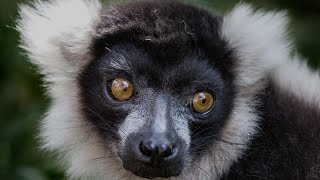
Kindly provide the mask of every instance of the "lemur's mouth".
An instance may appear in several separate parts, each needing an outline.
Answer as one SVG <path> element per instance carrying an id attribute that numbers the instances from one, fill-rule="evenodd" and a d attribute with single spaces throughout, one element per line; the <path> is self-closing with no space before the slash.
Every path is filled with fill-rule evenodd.
<path id="1" fill-rule="evenodd" d="M 143 165 L 133 171 L 129 171 L 131 172 L 137 176 L 144 178 L 151 179 L 159 177 L 166 178 L 172 177 L 174 176 L 178 176 L 181 174 L 181 170 L 177 170 L 176 167 L 177 166 L 172 166 L 160 168 L 157 168 L 147 167 Z"/>
<path id="2" fill-rule="evenodd" d="M 125 155 L 122 159 L 124 168 L 129 171 L 133 173 L 135 175 L 144 178 L 152 179 L 158 177 L 167 178 L 175 176 L 179 176 L 181 174 L 183 165 L 183 161 L 180 159 L 155 160 L 153 159 L 154 157 L 143 159 L 137 159 L 136 160 L 135 155 L 130 154 L 132 155 L 126 156 Z"/>

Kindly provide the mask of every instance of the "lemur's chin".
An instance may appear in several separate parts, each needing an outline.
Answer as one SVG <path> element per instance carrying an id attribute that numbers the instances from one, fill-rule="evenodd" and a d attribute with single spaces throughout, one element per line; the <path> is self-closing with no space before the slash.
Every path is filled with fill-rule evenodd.
<path id="1" fill-rule="evenodd" d="M 129 171 L 135 175 L 144 178 L 151 179 L 159 177 L 166 178 L 179 176 L 182 172 L 182 171 L 184 164 L 180 161 L 170 163 L 162 162 L 158 163 L 150 162 L 153 160 L 142 162 L 141 161 L 136 159 L 134 160 L 126 158 L 122 158 L 123 166 L 127 171 Z"/>
<path id="2" fill-rule="evenodd" d="M 165 178 L 175 177 L 180 175 L 181 174 L 181 170 L 180 172 L 173 171 L 174 167 L 168 168 L 151 168 L 147 170 L 143 168 L 138 169 L 135 171 L 129 171 L 131 172 L 135 175 L 140 177 L 142 178 L 153 179 L 158 177 Z"/>
<path id="3" fill-rule="evenodd" d="M 164 163 L 159 165 L 155 165 L 147 162 L 141 162 L 137 160 L 133 162 L 129 160 L 123 159 L 123 167 L 128 171 L 129 171 L 135 175 L 144 178 L 151 179 L 159 177 L 166 178 L 179 176 L 182 172 L 183 163 L 180 162 L 182 161 L 171 163 L 173 164 Z"/>

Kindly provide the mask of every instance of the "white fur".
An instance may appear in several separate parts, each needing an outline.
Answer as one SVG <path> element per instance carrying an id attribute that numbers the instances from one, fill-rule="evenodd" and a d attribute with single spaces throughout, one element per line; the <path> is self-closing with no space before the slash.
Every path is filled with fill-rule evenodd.
<path id="1" fill-rule="evenodd" d="M 124 147 L 128 137 L 130 134 L 135 133 L 141 131 L 148 120 L 147 120 L 145 115 L 140 112 L 146 112 L 146 110 L 136 109 L 137 110 L 133 110 L 126 118 L 119 128 L 119 132 L 118 133 L 121 137 L 121 142 L 123 147 Z"/>
<path id="2" fill-rule="evenodd" d="M 168 124 L 166 120 L 169 119 L 166 116 L 166 115 L 168 111 L 168 107 L 166 103 L 162 97 L 158 97 L 155 101 L 155 106 L 153 111 L 156 111 L 155 114 L 153 125 L 156 132 L 157 133 L 164 133 L 168 130 L 167 129 Z"/>
<path id="3" fill-rule="evenodd" d="M 110 177 L 121 175 L 120 165 L 112 152 L 107 152 L 104 143 L 96 135 L 92 129 L 93 127 L 84 120 L 80 112 L 78 93 L 79 89 L 76 82 L 76 76 L 84 65 L 90 61 L 89 46 L 95 33 L 95 25 L 99 22 L 101 5 L 97 0 L 53 0 L 49 2 L 35 2 L 33 7 L 29 6 L 20 6 L 20 17 L 17 28 L 21 35 L 21 45 L 26 51 L 31 61 L 39 67 L 41 72 L 45 75 L 45 80 L 48 84 L 48 90 L 52 100 L 51 106 L 47 114 L 42 123 L 41 132 L 40 136 L 44 144 L 44 148 L 50 150 L 58 150 L 63 153 L 62 163 L 66 165 L 68 174 L 72 177 L 98 176 L 103 177 L 106 172 Z M 123 174 L 126 172 L 122 170 Z"/>
<path id="4" fill-rule="evenodd" d="M 230 14 L 225 17 L 221 33 L 223 37 L 227 40 L 232 47 L 236 49 L 236 54 L 239 59 L 238 63 L 235 69 L 237 86 L 244 89 L 244 92 L 248 92 L 247 89 L 252 87 L 269 73 L 273 68 L 277 67 L 283 63 L 283 59 L 287 59 L 291 50 L 290 49 L 290 44 L 287 40 L 286 30 L 288 21 L 284 12 L 268 12 L 258 11 L 254 12 L 250 6 L 244 4 L 240 4 L 234 8 Z"/>
<path id="5" fill-rule="evenodd" d="M 281 88 L 285 91 L 290 92 L 297 96 L 300 99 L 313 106 L 320 108 L 320 75 L 319 71 L 311 71 L 309 67 L 307 66 L 306 61 L 302 61 L 302 58 L 297 55 L 290 59 L 285 59 L 286 63 L 284 65 L 277 68 L 272 75 L 274 82 L 278 84 L 280 88 Z"/>
<path id="6" fill-rule="evenodd" d="M 223 174 L 227 172 L 232 164 L 240 157 L 247 148 L 248 144 L 258 128 L 259 115 L 255 111 L 255 107 L 259 102 L 255 96 L 264 88 L 266 77 L 276 68 L 283 63 L 283 58 L 288 58 L 290 51 L 290 47 L 286 37 L 286 33 L 287 19 L 284 13 L 267 12 L 259 11 L 254 12 L 250 6 L 244 4 L 240 4 L 233 9 L 229 14 L 224 17 L 221 32 L 222 37 L 235 49 L 238 60 L 234 70 L 236 75 L 235 80 L 237 92 L 235 99 L 235 104 L 231 116 L 223 130 L 221 139 L 223 141 L 218 141 L 211 147 L 209 152 L 198 162 L 198 165 L 210 173 L 211 179 L 218 179 Z"/>
<path id="7" fill-rule="evenodd" d="M 170 115 L 172 119 L 172 124 L 178 135 L 184 142 L 186 144 L 186 148 L 189 149 L 191 141 L 190 131 L 189 126 L 189 119 L 193 119 L 185 116 L 186 112 L 180 111 L 179 110 L 179 105 L 175 106 L 176 105 L 172 105 L 171 107 L 175 107 L 176 109 L 170 111 L 171 114 Z"/>
<path id="8" fill-rule="evenodd" d="M 28 6 L 19 6 L 20 17 L 17 28 L 21 35 L 22 46 L 28 53 L 29 57 L 33 63 L 39 66 L 42 73 L 46 75 L 47 80 L 50 82 L 60 81 L 60 80 L 70 76 L 74 76 L 84 64 L 90 60 L 89 53 L 89 47 L 92 38 L 95 34 L 95 24 L 99 21 L 99 17 L 101 5 L 97 0 L 53 0 L 49 2 L 35 1 L 34 7 Z"/>
<path id="9" fill-rule="evenodd" d="M 109 150 L 106 143 L 95 134 L 92 126 L 86 122 L 80 114 L 78 94 L 79 89 L 76 82 L 76 77 L 83 66 L 91 60 L 89 46 L 95 34 L 95 25 L 99 22 L 100 4 L 97 0 L 54 0 L 50 2 L 35 2 L 34 7 L 26 6 L 20 6 L 20 19 L 18 23 L 18 30 L 21 34 L 22 46 L 27 52 L 32 62 L 38 66 L 45 77 L 52 100 L 52 104 L 42 124 L 42 131 L 41 136 L 47 150 L 58 150 L 65 154 L 63 159 L 68 169 L 68 174 L 72 177 L 81 177 L 85 179 L 142 179 L 126 172 L 113 150 Z M 258 102 L 255 96 L 264 86 L 265 77 L 271 76 L 281 87 L 289 90 L 310 103 L 320 104 L 319 95 L 320 87 L 318 74 L 310 72 L 306 65 L 298 61 L 291 61 L 289 44 L 286 40 L 286 30 L 287 20 L 284 14 L 272 12 L 268 13 L 260 11 L 254 12 L 250 6 L 242 4 L 235 7 L 224 19 L 221 31 L 222 37 L 237 50 L 238 64 L 234 70 L 236 74 L 236 86 L 239 91 L 236 96 L 234 109 L 228 122 L 223 131 L 223 141 L 234 143 L 232 145 L 218 140 L 203 157 L 195 162 L 196 167 L 192 166 L 185 170 L 181 176 L 172 179 L 180 180 L 185 179 L 218 179 L 222 174 L 227 172 L 231 164 L 241 156 L 247 147 L 258 126 L 259 117 L 254 109 Z M 141 119 L 140 114 L 133 114 L 127 118 L 127 126 L 121 128 L 135 127 L 131 132 L 142 127 L 142 123 L 138 121 L 137 126 L 130 124 L 136 115 Z M 189 125 L 185 123 L 177 123 L 173 126 L 184 129 Z M 189 132 L 178 132 L 186 140 L 189 136 Z M 182 115 L 175 115 L 178 120 Z"/>

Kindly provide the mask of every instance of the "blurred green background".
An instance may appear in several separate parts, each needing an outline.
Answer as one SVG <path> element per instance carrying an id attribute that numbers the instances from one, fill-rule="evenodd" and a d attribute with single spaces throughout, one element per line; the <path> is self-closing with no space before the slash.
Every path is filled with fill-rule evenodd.
<path id="1" fill-rule="evenodd" d="M 26 57 L 18 47 L 18 34 L 14 29 L 17 12 L 17 4 L 22 3 L 27 3 L 28 0 L 0 0 L 0 179 L 25 179 L 29 180 L 64 179 L 63 171 L 53 164 L 52 157 L 38 149 L 39 144 L 36 139 L 38 125 L 49 103 L 49 99 L 44 95 L 44 90 L 41 86 L 41 76 L 37 74 L 36 69 L 27 61 Z M 320 68 L 320 0 L 248 0 L 257 7 L 273 10 L 287 10 L 292 20 L 291 27 L 292 31 L 291 34 L 299 52 L 308 59 L 308 63 L 314 68 Z M 211 7 L 221 12 L 228 10 L 239 1 L 235 0 L 191 0 L 206 7 Z"/>

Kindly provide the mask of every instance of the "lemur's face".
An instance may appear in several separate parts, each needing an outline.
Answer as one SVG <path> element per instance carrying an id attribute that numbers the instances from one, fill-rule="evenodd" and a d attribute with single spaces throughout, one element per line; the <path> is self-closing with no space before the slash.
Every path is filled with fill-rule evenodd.
<path id="1" fill-rule="evenodd" d="M 177 49 L 170 49 L 171 53 L 164 53 L 162 49 L 156 49 L 152 47 L 145 48 L 130 44 L 118 44 L 111 47 L 91 64 L 87 68 L 79 80 L 82 88 L 83 107 L 87 119 L 97 125 L 97 130 L 105 140 L 106 146 L 115 150 L 116 155 L 122 160 L 124 168 L 139 176 L 148 178 L 178 176 L 186 166 L 192 165 L 192 160 L 205 151 L 207 146 L 219 138 L 219 131 L 223 125 L 231 106 L 232 90 L 229 79 L 223 79 L 219 68 L 214 66 L 209 55 L 202 54 L 192 49 L 185 49 L 185 52 L 181 52 Z"/>
<path id="2" fill-rule="evenodd" d="M 124 168 L 139 176 L 148 178 L 178 176 L 188 166 L 192 165 L 193 159 L 205 152 L 208 145 L 219 139 L 219 131 L 223 126 L 231 106 L 232 94 L 232 88 L 230 84 L 230 79 L 224 79 L 221 74 L 219 68 L 210 63 L 210 55 L 202 54 L 192 49 L 185 49 L 185 52 L 181 52 L 177 49 L 171 49 L 169 54 L 164 53 L 162 49 L 155 49 L 151 47 L 145 48 L 126 43 L 114 45 L 89 65 L 79 80 L 82 90 L 83 107 L 87 120 L 94 123 L 98 131 L 105 140 L 106 148 L 114 149 L 115 156 L 119 156 L 123 163 Z"/>
<path id="3" fill-rule="evenodd" d="M 106 148 L 114 150 L 114 156 L 120 157 L 124 168 L 138 176 L 149 178 L 178 176 L 200 156 L 208 150 L 208 146 L 216 141 L 221 141 L 219 134 L 221 129 L 224 125 L 232 106 L 233 92 L 232 77 L 226 68 L 222 69 L 219 61 L 230 62 L 230 52 L 218 35 L 211 34 L 208 36 L 189 19 L 182 23 L 178 21 L 159 19 L 163 26 L 175 26 L 168 32 L 150 28 L 151 32 L 134 31 L 132 27 L 119 32 L 104 34 L 105 37 L 96 39 L 94 49 L 97 58 L 88 65 L 78 80 L 81 86 L 82 107 L 87 120 L 93 123 L 106 144 Z M 217 19 L 211 18 L 211 29 L 213 33 L 218 26 Z M 192 34 L 188 34 L 188 28 L 197 29 Z M 164 14 L 160 11 L 158 16 L 169 16 Z M 140 20 L 138 25 L 146 22 Z M 207 43 L 200 42 L 205 39 Z M 127 34 L 129 38 L 123 36 Z M 102 24 L 101 29 L 105 28 Z"/>

